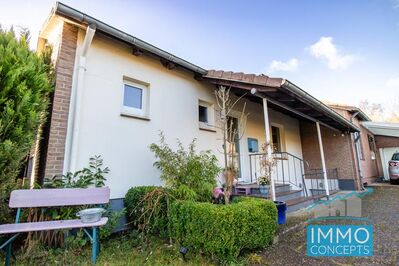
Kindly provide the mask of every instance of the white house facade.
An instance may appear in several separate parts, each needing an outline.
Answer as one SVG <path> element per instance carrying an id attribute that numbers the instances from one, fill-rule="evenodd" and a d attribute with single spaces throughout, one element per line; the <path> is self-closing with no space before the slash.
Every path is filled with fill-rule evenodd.
<path id="1" fill-rule="evenodd" d="M 248 116 L 246 122 L 237 126 L 246 128 L 238 146 L 240 172 L 238 182 L 247 184 L 256 182 L 256 154 L 262 153 L 261 147 L 266 141 L 268 127 L 270 140 L 275 148 L 274 152 L 281 155 L 278 167 L 282 169 L 275 178 L 276 182 L 293 175 L 292 172 L 303 172 L 295 179 L 302 179 L 305 173 L 302 126 L 304 121 L 324 130 L 349 133 L 358 130 L 354 125 L 287 80 L 258 75 L 220 71 L 208 71 L 155 47 L 61 3 L 57 3 L 41 32 L 38 47 L 39 52 L 48 45 L 52 45 L 57 75 L 51 116 L 44 131 L 46 141 L 38 141 L 42 154 L 34 154 L 33 178 L 37 180 L 53 175 L 77 170 L 86 166 L 90 157 L 94 155 L 101 155 L 105 163 L 111 170 L 107 178 L 107 184 L 111 189 L 111 199 L 119 199 L 124 197 L 128 189 L 134 186 L 161 184 L 160 173 L 153 165 L 155 158 L 149 148 L 150 143 L 158 143 L 160 130 L 164 133 L 169 144 L 175 147 L 177 138 L 185 145 L 197 138 L 197 150 L 211 150 L 222 164 L 222 133 L 218 126 L 218 110 L 215 98 L 215 90 L 220 86 L 227 86 L 235 97 L 243 96 L 232 115 L 239 118 L 244 102 Z M 323 142 L 320 133 L 315 148 L 322 162 L 324 154 L 318 145 Z M 327 169 L 324 162 L 320 180 L 327 180 Z M 299 189 L 304 185 L 301 180 L 295 180 Z M 290 158 L 294 159 L 289 165 Z"/>

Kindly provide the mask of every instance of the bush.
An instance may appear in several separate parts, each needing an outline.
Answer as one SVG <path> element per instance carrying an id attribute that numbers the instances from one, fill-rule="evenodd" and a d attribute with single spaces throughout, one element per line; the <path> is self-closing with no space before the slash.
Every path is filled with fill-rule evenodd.
<path id="1" fill-rule="evenodd" d="M 163 237 L 169 236 L 168 235 L 167 201 L 165 193 L 156 193 L 159 191 L 164 191 L 163 187 L 149 186 L 137 186 L 139 187 L 134 187 L 128 190 L 124 200 L 127 216 L 129 223 L 134 228 L 147 232 L 145 233 L 159 234 Z M 149 207 L 154 207 L 149 211 Z M 150 223 L 147 227 L 146 223 Z"/>
<path id="2" fill-rule="evenodd" d="M 160 137 L 160 144 L 151 143 L 150 148 L 155 154 L 157 160 L 154 164 L 161 172 L 161 178 L 165 183 L 166 187 L 170 188 L 174 196 L 179 199 L 202 201 L 210 201 L 211 199 L 213 189 L 216 185 L 216 177 L 220 171 L 216 157 L 209 151 L 203 151 L 198 154 L 195 150 L 195 139 L 189 144 L 187 151 L 183 146 L 181 142 L 177 139 L 178 148 L 175 152 L 166 144 L 164 135 L 161 132 Z"/>
<path id="3" fill-rule="evenodd" d="M 29 50 L 28 37 L 30 33 L 26 32 L 17 39 L 13 31 L 6 31 L 0 28 L 0 224 L 10 221 L 11 216 L 8 206 L 8 200 L 11 190 L 15 189 L 16 183 L 16 179 L 22 167 L 24 160 L 32 147 L 40 123 L 44 121 L 48 100 L 48 96 L 52 89 L 53 85 L 52 67 L 49 58 L 49 52 L 44 56 L 39 56 L 34 52 Z"/>
<path id="4" fill-rule="evenodd" d="M 213 256 L 222 261 L 231 261 L 236 259 L 241 251 L 245 249 L 251 250 L 264 247 L 272 243 L 277 226 L 277 209 L 272 201 L 250 198 L 242 198 L 229 205 L 217 205 L 209 203 L 205 203 L 186 201 L 176 201 L 171 204 L 171 230 L 174 238 L 182 245 L 198 251 L 204 252 Z"/>

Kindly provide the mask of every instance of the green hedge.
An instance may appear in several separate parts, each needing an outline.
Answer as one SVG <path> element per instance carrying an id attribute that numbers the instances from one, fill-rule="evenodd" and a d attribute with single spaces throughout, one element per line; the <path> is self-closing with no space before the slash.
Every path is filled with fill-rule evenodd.
<path id="1" fill-rule="evenodd" d="M 211 255 L 222 261 L 230 261 L 236 259 L 241 251 L 245 249 L 251 250 L 264 247 L 272 243 L 277 227 L 277 210 L 275 205 L 272 201 L 252 198 L 238 198 L 232 204 L 226 205 L 217 205 L 209 203 L 205 203 L 185 201 L 176 201 L 171 204 L 171 225 L 173 237 L 182 245 L 198 251 L 201 251 Z"/>
<path id="2" fill-rule="evenodd" d="M 124 202 L 126 210 L 127 219 L 130 225 L 134 228 L 138 228 L 140 222 L 139 220 L 143 212 L 144 208 L 143 199 L 146 194 L 151 192 L 161 187 L 153 186 L 137 186 L 139 187 L 134 187 L 128 190 L 127 194 L 125 196 Z M 153 216 L 151 220 L 151 233 L 159 234 L 163 237 L 165 237 L 167 233 L 168 218 L 167 217 L 167 203 L 165 198 L 161 199 L 159 208 L 155 211 Z"/>

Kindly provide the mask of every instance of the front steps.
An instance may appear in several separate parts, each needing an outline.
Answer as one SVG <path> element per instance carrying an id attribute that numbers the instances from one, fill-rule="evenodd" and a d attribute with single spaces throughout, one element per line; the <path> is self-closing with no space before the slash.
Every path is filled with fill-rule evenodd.
<path id="1" fill-rule="evenodd" d="M 287 206 L 287 212 L 293 212 L 305 208 L 309 206 L 320 199 L 320 198 L 324 197 L 324 193 L 321 191 L 316 191 L 319 193 L 314 193 L 312 197 L 305 197 L 302 190 L 292 189 L 292 186 L 289 184 L 283 184 L 279 183 L 275 184 L 276 196 L 276 200 L 286 202 Z M 263 198 L 270 198 L 270 196 L 266 197 L 260 193 L 259 185 L 255 184 L 237 184 L 235 188 L 233 196 L 247 196 Z M 331 194 L 338 192 L 336 191 L 332 191 Z"/>

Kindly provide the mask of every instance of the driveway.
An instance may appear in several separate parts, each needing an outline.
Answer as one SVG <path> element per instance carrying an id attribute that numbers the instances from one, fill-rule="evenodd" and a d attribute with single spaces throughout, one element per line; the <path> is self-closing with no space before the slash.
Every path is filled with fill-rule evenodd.
<path id="1" fill-rule="evenodd" d="M 374 187 L 374 192 L 363 197 L 361 203 L 362 217 L 368 218 L 373 226 L 374 249 L 372 257 L 321 258 L 308 257 L 306 254 L 306 221 L 309 217 L 309 213 L 303 212 L 296 213 L 288 217 L 288 225 L 281 228 L 278 243 L 260 253 L 262 259 L 260 264 L 267 265 L 331 265 L 399 265 L 399 186 L 384 186 L 382 187 Z M 337 224 L 342 224 L 342 221 L 338 221 Z"/>

